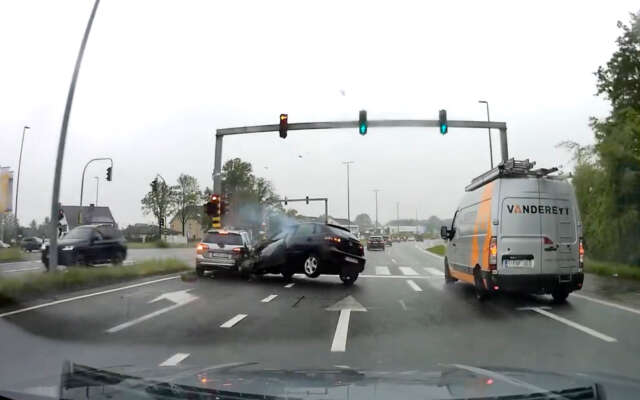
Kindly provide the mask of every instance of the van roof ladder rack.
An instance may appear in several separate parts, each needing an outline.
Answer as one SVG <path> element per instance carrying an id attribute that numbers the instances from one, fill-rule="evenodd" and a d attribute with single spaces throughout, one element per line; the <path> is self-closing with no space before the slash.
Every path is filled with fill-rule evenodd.
<path id="1" fill-rule="evenodd" d="M 469 185 L 464 188 L 466 192 L 472 191 L 489 183 L 501 177 L 532 176 L 542 177 L 554 172 L 558 171 L 558 168 L 541 168 L 536 170 L 532 170 L 536 163 L 528 159 L 522 160 L 516 160 L 512 158 L 505 162 L 501 162 L 498 166 L 488 171 L 473 179 Z"/>

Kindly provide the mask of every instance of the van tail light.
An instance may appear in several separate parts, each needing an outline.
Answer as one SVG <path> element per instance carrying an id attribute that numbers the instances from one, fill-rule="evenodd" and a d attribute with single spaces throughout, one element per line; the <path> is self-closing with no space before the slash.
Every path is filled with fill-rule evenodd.
<path id="1" fill-rule="evenodd" d="M 497 255 L 498 251 L 497 242 L 497 237 L 493 236 L 490 241 L 489 246 L 489 269 L 492 270 L 496 270 L 497 268 Z"/>
<path id="2" fill-rule="evenodd" d="M 206 244 L 202 243 L 199 243 L 196 248 L 196 253 L 199 254 L 204 254 L 209 248 Z"/>
<path id="3" fill-rule="evenodd" d="M 546 245 L 552 245 L 554 244 L 552 240 L 549 238 L 545 236 L 543 238 L 543 244 Z"/>
<path id="4" fill-rule="evenodd" d="M 339 244 L 342 240 L 340 237 L 336 236 L 326 236 L 324 239 L 327 241 L 331 242 L 329 243 L 334 243 Z"/>
<path id="5" fill-rule="evenodd" d="M 584 247 L 583 238 L 580 238 L 579 241 L 579 268 L 582 269 L 583 269 L 584 263 L 584 256 L 585 252 Z"/>

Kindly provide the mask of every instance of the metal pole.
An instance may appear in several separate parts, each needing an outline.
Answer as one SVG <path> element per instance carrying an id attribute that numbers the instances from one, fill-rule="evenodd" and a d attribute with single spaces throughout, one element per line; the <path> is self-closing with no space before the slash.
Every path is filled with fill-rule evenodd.
<path id="1" fill-rule="evenodd" d="M 58 253 L 57 238 L 57 234 L 59 198 L 61 175 L 68 124 L 71 111 L 76 84 L 84 52 L 92 25 L 100 0 L 95 0 L 80 47 L 75 66 L 70 85 L 66 102 L 57 152 L 56 163 L 54 175 L 53 192 L 51 205 L 50 238 L 49 270 L 53 271 L 57 269 Z"/>
<path id="2" fill-rule="evenodd" d="M 418 232 L 418 211 L 416 207 L 416 211 L 415 222 L 416 226 L 415 229 L 416 229 L 415 233 L 417 236 Z"/>
<path id="3" fill-rule="evenodd" d="M 165 210 L 159 206 L 159 209 L 160 219 L 162 219 L 164 223 L 164 212 Z M 163 185 L 167 187 L 168 188 L 166 184 L 166 180 L 158 173 L 156 175 L 156 180 L 158 177 L 163 180 Z M 162 228 L 159 223 L 159 232 L 160 240 L 162 240 Z M 160 197 L 161 193 L 158 193 L 158 200 L 160 200 Z M 160 201 L 157 202 L 160 203 Z"/>
<path id="4" fill-rule="evenodd" d="M 27 129 L 31 129 L 30 128 L 29 126 L 24 126 L 23 131 L 20 149 L 19 162 L 17 175 L 16 190 L 15 210 L 14 214 L 16 226 L 19 226 L 18 219 L 18 208 L 19 202 L 18 204 L 19 190 L 20 177 L 21 167 L 21 163 L 23 151 L 23 147 L 25 134 Z"/>
<path id="5" fill-rule="evenodd" d="M 325 224 L 328 224 L 328 199 L 326 199 L 324 200 L 325 204 Z"/>
<path id="6" fill-rule="evenodd" d="M 506 162 L 509 158 L 508 154 L 507 133 L 506 127 L 500 129 L 500 137 L 502 162 Z"/>
<path id="7" fill-rule="evenodd" d="M 95 206 L 98 206 L 98 197 L 99 191 L 98 193 L 99 187 L 99 178 L 100 177 L 96 176 L 93 178 L 96 179 L 96 193 Z"/>
<path id="8" fill-rule="evenodd" d="M 214 184 L 213 190 L 215 194 L 221 194 L 221 173 L 222 155 L 223 135 L 216 135 L 215 147 L 214 164 L 213 180 Z"/>
<path id="9" fill-rule="evenodd" d="M 490 162 L 491 168 L 492 170 L 494 165 L 493 160 L 492 142 L 491 131 L 491 127 L 488 127 L 489 144 L 490 150 Z M 479 103 L 483 103 L 486 105 L 487 117 L 487 122 L 490 123 L 490 120 L 489 105 L 488 101 L 483 100 L 479 100 Z"/>
<path id="10" fill-rule="evenodd" d="M 82 207 L 83 203 L 83 190 L 84 186 L 85 174 L 87 168 L 89 164 L 95 161 L 107 160 L 111 162 L 110 166 L 113 167 L 113 161 L 111 158 L 107 157 L 102 157 L 100 158 L 94 158 L 88 161 L 84 166 L 81 181 L 81 186 L 80 203 L 80 207 Z"/>
<path id="11" fill-rule="evenodd" d="M 397 219 L 396 217 L 397 222 L 398 236 L 400 233 L 400 228 L 399 211 L 399 202 L 396 203 L 397 215 Z"/>
<path id="12" fill-rule="evenodd" d="M 375 195 L 375 207 L 376 205 L 375 212 L 375 225 L 374 232 L 377 230 L 378 226 L 378 194 L 379 190 L 378 189 L 374 189 Z"/>
<path id="13" fill-rule="evenodd" d="M 347 203 L 348 219 L 348 223 L 349 227 L 351 225 L 350 214 L 350 164 L 355 163 L 352 161 L 346 161 L 342 163 L 347 165 Z"/>

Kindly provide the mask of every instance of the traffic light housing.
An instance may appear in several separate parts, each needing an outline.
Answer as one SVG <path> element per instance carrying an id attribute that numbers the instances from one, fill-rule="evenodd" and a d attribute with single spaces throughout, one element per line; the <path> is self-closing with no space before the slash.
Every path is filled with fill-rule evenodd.
<path id="1" fill-rule="evenodd" d="M 205 206 L 207 215 L 212 218 L 215 218 L 220 216 L 220 198 L 221 197 L 216 194 L 212 194 L 209 199 Z"/>
<path id="2" fill-rule="evenodd" d="M 106 171 L 106 179 L 107 181 L 111 181 L 112 179 L 112 167 L 108 167 Z"/>
<path id="3" fill-rule="evenodd" d="M 448 132 L 447 112 L 444 109 L 439 111 L 439 119 L 440 133 L 444 135 Z"/>
<path id="4" fill-rule="evenodd" d="M 288 114 L 280 114 L 279 130 L 279 134 L 282 139 L 283 137 L 283 139 L 287 137 L 288 123 Z"/>
<path id="5" fill-rule="evenodd" d="M 363 110 L 359 111 L 359 133 L 364 136 L 367 132 L 368 124 L 367 118 L 367 114 L 366 110 Z"/>
<path id="6" fill-rule="evenodd" d="M 160 218 L 159 221 L 159 227 L 162 228 L 163 228 L 165 224 L 164 219 L 165 218 Z"/>

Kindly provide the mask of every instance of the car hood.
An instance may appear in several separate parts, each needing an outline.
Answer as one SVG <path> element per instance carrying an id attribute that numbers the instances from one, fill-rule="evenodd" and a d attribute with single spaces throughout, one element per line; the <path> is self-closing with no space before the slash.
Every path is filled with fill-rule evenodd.
<path id="1" fill-rule="evenodd" d="M 115 399 L 124 397 L 155 398 L 161 396 L 177 398 L 256 399 L 325 399 L 330 400 L 413 399 L 467 399 L 471 398 L 548 399 L 603 399 L 605 391 L 612 398 L 635 398 L 640 388 L 640 381 L 628 378 L 607 375 L 589 374 L 571 374 L 510 368 L 482 367 L 457 364 L 443 365 L 436 371 L 393 371 L 357 370 L 346 367 L 323 369 L 266 369 L 258 363 L 234 363 L 195 368 L 187 366 L 142 368 L 133 367 L 95 368 L 65 361 L 61 374 L 60 399 Z"/>

